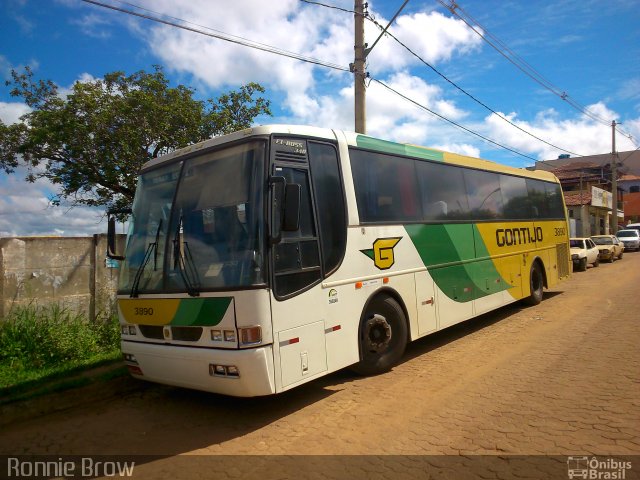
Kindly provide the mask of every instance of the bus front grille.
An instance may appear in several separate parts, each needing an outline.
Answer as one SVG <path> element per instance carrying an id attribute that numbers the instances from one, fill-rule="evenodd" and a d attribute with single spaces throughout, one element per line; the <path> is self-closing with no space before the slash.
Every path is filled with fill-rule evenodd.
<path id="1" fill-rule="evenodd" d="M 161 340 L 164 339 L 163 328 L 162 326 L 142 325 L 138 325 L 141 332 L 144 337 L 153 339 L 157 339 Z"/>
<path id="2" fill-rule="evenodd" d="M 172 327 L 172 337 L 174 340 L 185 341 L 189 341 L 194 342 L 200 340 L 203 331 L 203 327 L 195 327 L 181 326 L 179 327 Z"/>
<path id="3" fill-rule="evenodd" d="M 199 341 L 203 332 L 203 327 L 177 326 L 171 326 L 171 340 L 195 342 Z M 140 325 L 138 326 L 143 336 L 147 338 L 159 340 L 169 340 L 169 338 L 165 337 L 164 326 Z"/>

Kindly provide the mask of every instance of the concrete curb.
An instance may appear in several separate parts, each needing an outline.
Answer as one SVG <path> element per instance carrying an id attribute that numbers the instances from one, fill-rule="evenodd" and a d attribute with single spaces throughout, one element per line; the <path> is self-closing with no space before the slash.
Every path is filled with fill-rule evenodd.
<path id="1" fill-rule="evenodd" d="M 39 386 L 38 391 L 49 387 L 53 387 L 75 378 L 89 378 L 91 383 L 78 386 L 61 387 L 61 391 L 51 391 L 40 394 L 36 390 L 29 398 L 21 399 L 22 393 L 14 402 L 10 399 L 5 405 L 0 405 L 0 427 L 54 413 L 91 404 L 115 397 L 127 394 L 143 388 L 146 382 L 141 382 L 134 379 L 124 372 L 120 375 L 118 371 L 123 365 L 119 363 L 108 367 L 100 367 L 94 370 L 83 372 L 79 375 L 51 383 L 51 385 Z M 110 378 L 102 378 L 113 371 L 117 376 Z"/>

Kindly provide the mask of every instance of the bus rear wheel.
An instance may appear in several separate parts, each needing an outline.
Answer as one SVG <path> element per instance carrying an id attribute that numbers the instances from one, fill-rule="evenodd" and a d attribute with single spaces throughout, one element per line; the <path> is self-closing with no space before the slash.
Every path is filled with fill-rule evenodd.
<path id="1" fill-rule="evenodd" d="M 350 368 L 355 372 L 362 375 L 373 375 L 383 373 L 391 369 L 401 358 L 406 348 L 408 333 L 406 318 L 402 308 L 395 299 L 388 295 L 384 294 L 373 298 L 366 307 L 361 318 L 359 332 L 360 362 Z"/>
<path id="2" fill-rule="evenodd" d="M 532 306 L 537 305 L 541 303 L 543 297 L 543 293 L 544 281 L 542 270 L 540 264 L 537 262 L 532 265 L 530 273 L 530 296 L 524 300 L 526 304 Z"/>

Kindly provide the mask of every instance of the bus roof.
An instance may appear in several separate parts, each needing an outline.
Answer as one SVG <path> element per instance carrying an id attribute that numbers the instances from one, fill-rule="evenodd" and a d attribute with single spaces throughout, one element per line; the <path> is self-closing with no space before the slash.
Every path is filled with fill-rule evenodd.
<path id="1" fill-rule="evenodd" d="M 212 138 L 174 151 L 150 161 L 143 166 L 143 170 L 185 155 L 226 143 L 238 141 L 251 136 L 266 136 L 274 134 L 280 134 L 300 136 L 307 136 L 335 141 L 341 136 L 346 139 L 347 145 L 377 151 L 428 160 L 437 161 L 473 168 L 551 181 L 558 183 L 558 179 L 552 173 L 540 170 L 532 171 L 522 168 L 517 168 L 486 160 L 407 143 L 400 143 L 381 139 L 357 133 L 310 126 L 272 124 L 253 127 L 237 131 L 230 134 Z"/>

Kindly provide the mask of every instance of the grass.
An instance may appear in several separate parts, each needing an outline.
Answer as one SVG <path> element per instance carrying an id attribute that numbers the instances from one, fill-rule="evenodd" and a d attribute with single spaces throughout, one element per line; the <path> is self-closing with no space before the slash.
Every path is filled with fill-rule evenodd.
<path id="1" fill-rule="evenodd" d="M 53 304 L 45 306 L 31 305 L 14 309 L 7 318 L 0 320 L 0 396 L 11 395 L 34 388 L 44 383 L 76 376 L 87 369 L 115 362 L 121 358 L 119 348 L 120 334 L 117 316 L 104 316 L 92 322 L 87 319 L 86 315 Z"/>

